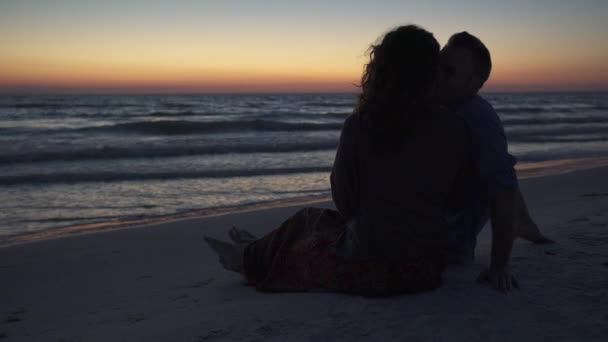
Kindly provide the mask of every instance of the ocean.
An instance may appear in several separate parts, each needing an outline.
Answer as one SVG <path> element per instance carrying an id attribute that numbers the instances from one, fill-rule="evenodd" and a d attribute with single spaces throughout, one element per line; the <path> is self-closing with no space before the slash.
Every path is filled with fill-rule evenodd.
<path id="1" fill-rule="evenodd" d="M 321 196 L 330 194 L 329 174 L 343 121 L 352 111 L 356 98 L 355 94 L 291 94 L 223 95 L 88 95 L 0 96 L 0 237 L 44 231 L 51 228 L 117 220 L 127 220 L 181 214 L 203 209 L 223 208 L 309 196 Z M 511 153 L 517 157 L 520 165 L 554 160 L 608 157 L 608 93 L 494 93 L 484 95 L 497 110 L 505 127 Z"/>

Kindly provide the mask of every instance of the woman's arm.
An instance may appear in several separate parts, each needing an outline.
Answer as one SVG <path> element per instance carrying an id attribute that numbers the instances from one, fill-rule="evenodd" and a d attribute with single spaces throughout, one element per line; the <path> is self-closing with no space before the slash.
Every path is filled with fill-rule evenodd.
<path id="1" fill-rule="evenodd" d="M 357 158 L 357 122 L 359 117 L 355 115 L 350 115 L 345 121 L 341 134 L 330 178 L 332 194 L 333 200 L 339 212 L 344 216 L 348 218 L 354 217 L 358 211 L 359 201 L 358 173 Z"/>

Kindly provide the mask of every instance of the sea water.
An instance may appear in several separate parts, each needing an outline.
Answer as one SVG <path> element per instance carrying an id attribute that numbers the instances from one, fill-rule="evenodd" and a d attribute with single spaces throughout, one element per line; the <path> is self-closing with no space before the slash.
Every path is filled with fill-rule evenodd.
<path id="1" fill-rule="evenodd" d="M 354 109 L 356 94 L 285 94 L 223 95 L 76 95 L 0 96 L 0 236 L 34 232 L 54 227 L 103 221 L 169 215 L 207 208 L 220 208 L 313 195 L 328 195 L 330 190 L 329 175 L 343 121 Z M 483 95 L 496 109 L 505 127 L 510 150 L 522 164 L 554 160 L 608 156 L 608 93 L 497 93 Z"/>

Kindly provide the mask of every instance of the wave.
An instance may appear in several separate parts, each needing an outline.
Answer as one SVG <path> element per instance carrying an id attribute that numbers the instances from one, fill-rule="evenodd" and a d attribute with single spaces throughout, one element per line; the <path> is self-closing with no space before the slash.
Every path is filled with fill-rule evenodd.
<path id="1" fill-rule="evenodd" d="M 187 111 L 172 112 L 160 111 L 156 111 L 148 113 L 129 114 L 129 116 L 139 116 L 146 117 L 144 116 L 157 117 L 178 116 L 200 116 L 209 115 L 210 113 L 203 112 Z"/>
<path id="2" fill-rule="evenodd" d="M 209 121 L 173 120 L 163 119 L 165 120 L 147 121 L 136 121 L 94 126 L 89 126 L 73 128 L 19 127 L 3 128 L 7 134 L 20 134 L 24 133 L 47 134 L 68 133 L 66 134 L 81 133 L 93 134 L 100 133 L 130 133 L 160 135 L 189 135 L 207 133 L 234 132 L 253 131 L 281 131 L 285 132 L 298 131 L 311 131 L 340 130 L 343 125 L 342 121 L 318 123 L 319 122 L 291 122 L 262 119 L 235 120 L 229 121 Z"/>
<path id="3" fill-rule="evenodd" d="M 561 113 L 568 113 L 577 112 L 585 110 L 608 110 L 608 106 L 603 105 L 567 106 L 525 106 L 513 106 L 503 107 L 499 105 L 494 107 L 497 113 L 503 113 L 507 114 L 516 113 L 538 113 L 542 112 Z"/>
<path id="4" fill-rule="evenodd" d="M 64 173 L 42 174 L 34 174 L 0 177 L 0 186 L 10 186 L 30 184 L 42 184 L 61 183 L 68 184 L 90 182 L 107 182 L 130 181 L 157 180 L 168 180 L 191 179 L 214 178 L 251 177 L 256 176 L 281 175 L 303 173 L 328 172 L 331 171 L 331 167 L 308 167 L 286 168 L 258 169 L 239 169 L 217 170 L 198 171 L 174 173 L 165 172 L 149 173 L 122 173 L 110 172 L 88 173 Z"/>
<path id="5" fill-rule="evenodd" d="M 110 104 L 104 103 L 80 103 L 68 102 L 62 103 L 22 103 L 4 104 L 0 107 L 5 108 L 28 109 L 61 109 L 84 108 L 103 108 L 107 109 L 118 108 L 127 108 L 140 107 L 143 105 L 128 103 L 114 103 Z M 558 106 L 554 105 L 540 106 L 505 106 L 497 105 L 493 107 L 499 113 L 521 113 L 525 112 L 530 113 L 548 112 L 565 113 L 577 112 L 583 110 L 608 110 L 608 106 L 604 105 L 570 105 Z M 353 108 L 355 103 L 331 102 L 310 102 L 302 104 L 305 106 L 320 107 L 338 107 Z M 161 103 L 157 105 L 169 109 L 184 109 L 193 108 L 199 106 L 198 104 L 184 103 Z M 261 108 L 266 105 L 262 103 L 248 103 L 246 107 L 253 108 Z"/>
<path id="6" fill-rule="evenodd" d="M 344 119 L 353 112 L 320 112 L 316 113 L 304 112 L 280 112 L 258 113 L 245 112 L 227 113 L 216 112 L 186 111 L 168 112 L 170 111 L 153 111 L 155 112 L 132 114 L 126 114 L 130 117 L 135 116 L 147 117 L 145 116 L 154 117 L 182 117 L 219 115 L 224 116 L 248 116 L 246 115 L 273 117 L 282 118 L 286 117 L 314 119 L 327 118 Z M 122 114 L 119 116 L 123 117 L 126 115 Z"/>
<path id="7" fill-rule="evenodd" d="M 103 220 L 109 220 L 118 218 L 114 215 L 108 215 L 106 216 L 84 216 L 62 217 L 54 217 L 35 219 L 28 219 L 20 220 L 20 222 L 27 223 L 42 223 L 65 222 L 80 221 Z M 118 207 L 120 210 L 124 208 Z M 140 207 L 134 207 L 138 209 Z"/>
<path id="8" fill-rule="evenodd" d="M 79 150 L 34 152 L 24 154 L 0 155 L 0 165 L 39 162 L 62 161 L 117 159 L 177 157 L 216 154 L 245 153 L 278 153 L 334 150 L 337 146 L 337 140 L 327 140 L 307 143 L 289 144 L 256 144 L 236 146 L 232 145 L 199 146 L 187 147 L 166 147 L 132 148 L 106 147 L 108 148 L 84 148 Z"/>
<path id="9" fill-rule="evenodd" d="M 296 116 L 299 118 L 320 119 L 324 119 L 339 120 L 340 123 L 343 123 L 345 119 L 349 116 L 353 114 L 353 112 L 324 112 L 326 113 L 318 114 L 311 114 L 303 116 Z"/>
<path id="10" fill-rule="evenodd" d="M 506 117 L 501 119 L 502 123 L 506 126 L 529 125 L 540 125 L 563 124 L 577 124 L 600 123 L 608 123 L 608 116 L 606 117 Z"/>
<path id="11" fill-rule="evenodd" d="M 520 136 L 514 138 L 512 142 L 523 143 L 537 143 L 541 144 L 554 143 L 576 143 L 599 142 L 608 142 L 608 136 L 600 137 L 602 136 L 591 136 L 587 137 L 583 136 Z"/>
<path id="12" fill-rule="evenodd" d="M 308 103 L 304 103 L 305 106 L 325 107 L 346 107 L 353 108 L 355 105 L 355 103 L 333 102 L 310 102 Z"/>
<path id="13" fill-rule="evenodd" d="M 89 103 L 67 102 L 58 102 L 60 103 L 50 102 L 46 103 L 22 103 L 4 104 L 0 106 L 0 108 L 29 109 L 64 109 L 85 108 L 128 108 L 141 107 L 141 105 L 128 103 L 114 103 L 110 104 L 104 103 Z"/>
<path id="14" fill-rule="evenodd" d="M 535 151 L 523 153 L 516 156 L 518 163 L 534 162 L 549 161 L 553 160 L 554 161 L 569 159 L 598 158 L 608 158 L 605 152 L 601 152 L 590 150 L 587 151 L 583 150 L 579 151 L 567 150 L 550 150 L 548 151 Z"/>
<path id="15" fill-rule="evenodd" d="M 101 132 L 105 133 L 120 132 L 129 132 L 143 134 L 176 135 L 187 135 L 205 133 L 254 131 L 283 131 L 287 132 L 298 131 L 322 131 L 331 130 L 336 131 L 342 129 L 343 121 L 329 122 L 296 122 L 276 121 L 264 119 L 254 119 L 252 120 L 241 120 L 206 122 L 182 120 L 139 121 L 100 126 L 68 129 L 70 133 L 83 132 L 90 133 Z M 584 117 L 580 118 L 572 117 L 565 117 L 561 118 L 505 118 L 503 122 L 506 128 L 514 129 L 520 126 L 531 126 L 538 127 L 535 131 L 539 131 L 563 134 L 573 132 L 606 132 L 606 128 L 603 124 L 608 123 L 608 117 Z M 342 119 L 344 115 L 340 114 L 334 117 Z M 568 125 L 563 127 L 554 127 L 557 125 Z"/>
<path id="16" fill-rule="evenodd" d="M 225 132 L 246 131 L 250 130 L 259 131 L 306 131 L 329 130 L 337 130 L 341 129 L 343 124 L 341 122 L 331 123 L 312 123 L 308 122 L 294 123 L 257 119 L 253 120 L 244 120 L 209 122 L 203 122 L 183 120 L 168 120 L 131 122 L 100 126 L 79 128 L 69 130 L 72 132 L 114 132 L 118 131 L 148 134 L 176 135 L 215 132 Z"/>
<path id="17" fill-rule="evenodd" d="M 16 103 L 18 104 L 14 104 L 3 106 L 5 108 L 31 109 L 37 108 L 44 109 L 54 109 L 67 107 L 67 105 L 66 104 L 54 103 Z"/>
<path id="18" fill-rule="evenodd" d="M 172 102 L 161 102 L 160 105 L 167 108 L 189 108 L 197 106 L 197 104 L 188 103 Z"/>
<path id="19" fill-rule="evenodd" d="M 550 137 L 562 137 L 570 135 L 574 135 L 601 136 L 608 140 L 608 125 L 593 123 L 582 125 L 562 125 L 558 124 L 554 125 L 549 124 L 545 126 L 531 125 L 533 126 L 506 126 L 505 128 L 506 134 L 509 139 L 516 139 L 541 136 Z"/>

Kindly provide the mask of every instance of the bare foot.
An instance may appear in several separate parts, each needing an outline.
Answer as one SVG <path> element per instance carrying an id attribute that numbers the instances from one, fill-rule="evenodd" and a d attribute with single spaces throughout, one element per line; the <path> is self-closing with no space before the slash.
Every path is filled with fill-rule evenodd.
<path id="1" fill-rule="evenodd" d="M 246 230 L 237 228 L 238 227 L 234 226 L 229 230 L 229 235 L 232 240 L 236 243 L 250 243 L 258 239 L 257 237 L 250 233 Z"/>
<path id="2" fill-rule="evenodd" d="M 541 235 L 541 236 L 529 241 L 530 241 L 535 244 L 550 244 L 555 243 L 555 241 L 546 237 Z"/>
<path id="3" fill-rule="evenodd" d="M 547 244 L 554 243 L 554 241 L 544 236 L 540 231 L 537 225 L 533 223 L 529 224 L 525 224 L 519 225 L 518 236 L 523 239 L 531 242 L 535 244 Z"/>
<path id="4" fill-rule="evenodd" d="M 205 236 L 204 238 L 205 240 L 215 253 L 219 256 L 219 260 L 225 269 L 236 272 L 241 273 L 243 272 L 243 256 L 245 248 L 248 245 L 245 243 L 234 244 L 209 237 Z"/>

